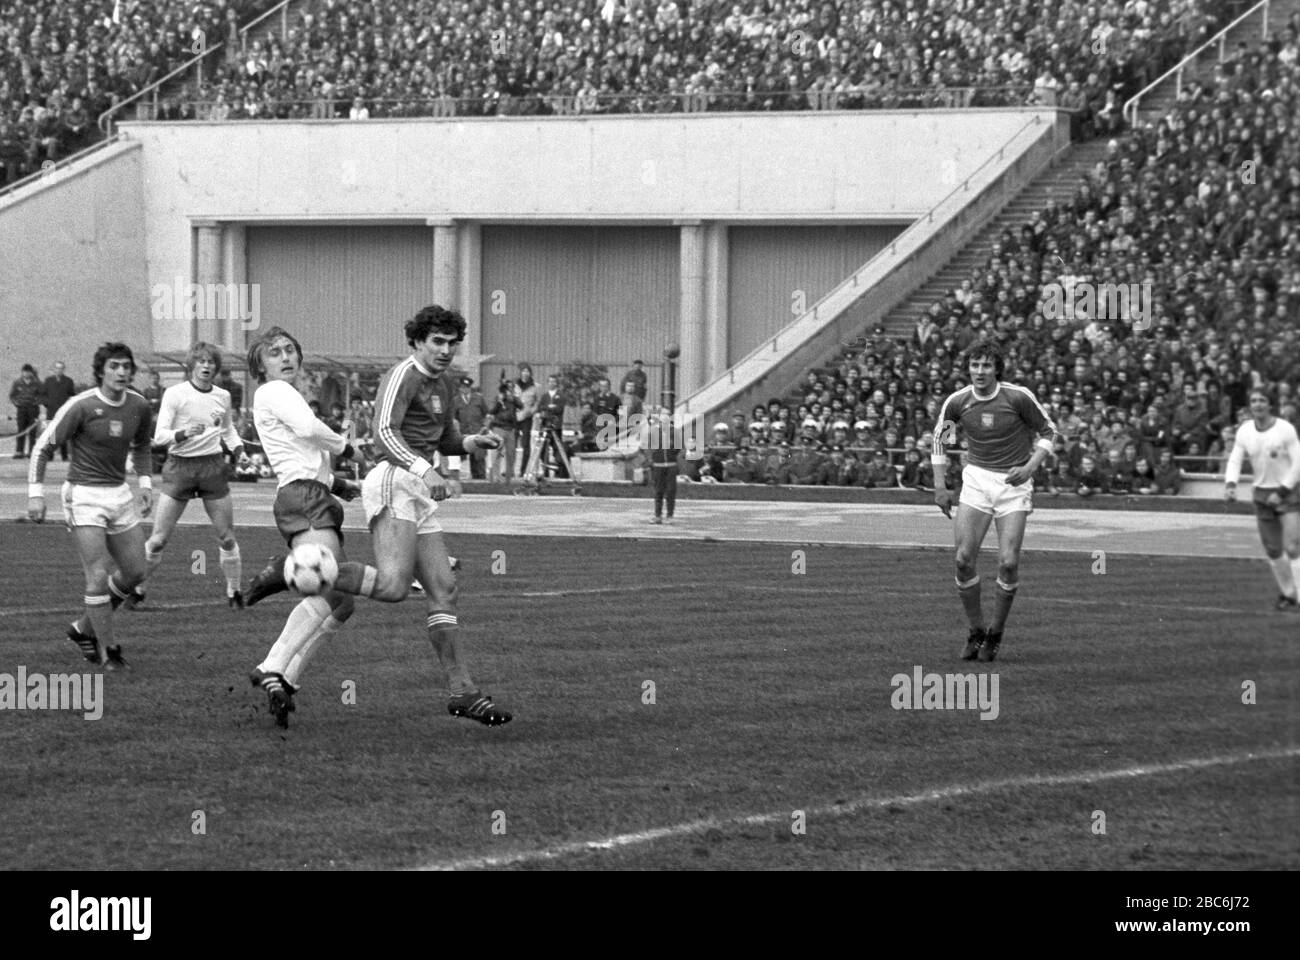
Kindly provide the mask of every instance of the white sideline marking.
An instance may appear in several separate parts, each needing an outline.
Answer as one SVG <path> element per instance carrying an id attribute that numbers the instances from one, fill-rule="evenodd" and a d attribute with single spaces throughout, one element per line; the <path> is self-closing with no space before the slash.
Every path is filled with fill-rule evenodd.
<path id="1" fill-rule="evenodd" d="M 1110 780 L 1171 773 L 1260 760 L 1300 757 L 1300 746 L 1242 754 L 1137 766 L 1108 771 L 1013 778 L 968 786 L 956 785 L 916 794 L 885 798 L 862 798 L 847 803 L 808 810 L 808 817 L 839 818 L 866 809 L 906 805 L 1025 787 L 1086 785 Z M 571 854 L 618 849 L 715 829 L 727 829 L 788 823 L 791 810 L 728 818 L 711 818 L 614 836 L 600 840 L 571 842 L 508 854 L 433 862 L 416 870 L 454 870 L 497 867 L 529 862 L 556 860 Z"/>

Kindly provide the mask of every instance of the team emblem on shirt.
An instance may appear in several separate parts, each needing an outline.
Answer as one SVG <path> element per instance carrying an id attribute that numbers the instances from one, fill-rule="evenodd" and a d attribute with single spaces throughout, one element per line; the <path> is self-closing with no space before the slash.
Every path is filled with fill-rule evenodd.
<path id="1" fill-rule="evenodd" d="M 109 420 L 109 435 L 112 437 L 119 437 L 123 436 L 123 422 L 119 420 Z"/>
<path id="2" fill-rule="evenodd" d="M 992 428 L 994 424 L 994 414 L 989 412 L 981 413 L 981 421 L 984 428 Z"/>
<path id="3" fill-rule="evenodd" d="M 430 400 L 431 410 L 434 415 L 441 415 L 443 411 L 442 410 L 441 397 L 436 393 L 431 396 Z"/>

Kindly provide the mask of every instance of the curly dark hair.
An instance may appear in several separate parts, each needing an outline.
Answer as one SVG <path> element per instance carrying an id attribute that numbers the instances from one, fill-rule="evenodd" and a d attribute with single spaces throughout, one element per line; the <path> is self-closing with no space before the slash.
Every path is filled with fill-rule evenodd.
<path id="1" fill-rule="evenodd" d="M 435 331 L 455 335 L 457 343 L 464 341 L 467 329 L 467 321 L 458 311 L 435 304 L 425 307 L 404 324 L 404 332 L 409 346 L 414 348 L 416 344 L 425 340 Z"/>
<path id="2" fill-rule="evenodd" d="M 99 347 L 93 357 L 92 366 L 93 373 L 96 384 L 102 383 L 104 366 L 109 359 L 125 358 L 131 362 L 133 375 L 137 368 L 132 351 L 124 342 L 106 342 Z"/>
<path id="3" fill-rule="evenodd" d="M 996 377 L 1002 378 L 1005 367 L 1005 359 L 1001 348 L 995 343 L 990 341 L 972 346 L 969 351 L 966 358 L 967 366 L 974 359 L 989 359 L 994 361 Z"/>

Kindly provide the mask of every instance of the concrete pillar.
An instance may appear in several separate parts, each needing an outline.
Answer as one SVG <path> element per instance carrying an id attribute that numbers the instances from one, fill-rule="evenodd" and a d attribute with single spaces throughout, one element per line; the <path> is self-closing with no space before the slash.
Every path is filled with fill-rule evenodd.
<path id="1" fill-rule="evenodd" d="M 228 290 L 239 291 L 238 297 L 227 312 L 222 348 L 242 356 L 248 337 L 256 337 L 260 322 L 260 289 L 243 287 L 248 283 L 246 250 L 247 228 L 243 223 L 229 223 L 224 225 L 222 244 L 223 276 L 222 280 Z M 248 313 L 240 315 L 246 307 Z"/>
<path id="2" fill-rule="evenodd" d="M 224 320 L 218 317 L 210 316 L 207 307 L 211 298 L 206 295 L 210 285 L 220 285 L 223 281 L 222 225 L 214 221 L 196 221 L 192 223 L 195 233 L 194 283 L 198 285 L 200 310 L 191 327 L 191 342 L 202 340 L 214 343 L 221 343 L 223 339 Z"/>
<path id="3" fill-rule="evenodd" d="M 685 220 L 674 222 L 680 229 L 680 299 L 677 338 L 681 351 L 678 369 L 677 390 L 679 399 L 692 393 L 703 384 L 705 371 L 705 320 L 704 316 L 705 268 L 705 228 L 699 220 Z"/>
<path id="4" fill-rule="evenodd" d="M 728 368 L 729 300 L 729 229 L 725 223 L 711 223 L 706 226 L 705 245 L 704 317 L 704 383 L 712 382 Z"/>
<path id="5" fill-rule="evenodd" d="M 457 229 L 453 220 L 429 219 L 428 223 L 434 229 L 434 279 L 433 302 L 445 307 L 455 307 L 458 293 L 457 274 L 458 258 Z"/>
<path id="6" fill-rule="evenodd" d="M 482 390 L 486 390 L 489 385 L 484 385 L 482 366 L 483 361 L 484 325 L 486 321 L 482 307 L 482 244 L 481 227 L 480 223 L 460 222 L 458 232 L 457 294 L 455 304 L 467 321 L 468 328 L 465 342 L 459 352 L 465 357 L 463 364 Z M 490 403 L 492 398 L 485 392 L 485 397 Z"/>

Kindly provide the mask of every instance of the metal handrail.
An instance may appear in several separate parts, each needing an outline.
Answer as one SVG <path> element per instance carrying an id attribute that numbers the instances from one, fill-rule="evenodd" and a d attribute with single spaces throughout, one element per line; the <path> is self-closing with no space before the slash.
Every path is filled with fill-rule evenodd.
<path id="1" fill-rule="evenodd" d="M 161 86 L 179 74 L 187 70 L 197 62 L 202 60 L 223 47 L 225 43 L 219 43 L 211 47 L 205 47 L 204 51 L 196 55 L 160 79 L 110 108 L 100 115 L 97 122 L 99 128 L 107 137 L 111 132 L 109 126 L 112 122 L 112 117 L 126 106 L 152 92 L 156 93 Z"/>
<path id="2" fill-rule="evenodd" d="M 6 186 L 0 187 L 0 198 L 12 193 L 26 186 L 37 182 L 99 150 L 118 140 L 121 136 L 116 133 L 57 161 L 45 161 L 40 170 L 21 178 Z"/>
<path id="3" fill-rule="evenodd" d="M 1176 75 L 1176 95 L 1181 95 L 1183 71 L 1190 65 L 1194 66 L 1196 61 L 1204 50 L 1217 43 L 1219 50 L 1219 63 L 1224 62 L 1226 37 L 1228 33 L 1244 20 L 1263 8 L 1263 36 L 1268 37 L 1269 8 L 1270 0 L 1261 0 L 1255 5 L 1232 21 L 1217 34 L 1181 60 L 1173 67 L 1125 102 L 1122 113 L 1130 126 L 1136 126 L 1137 118 L 1137 108 L 1141 99 L 1171 76 Z"/>
<path id="4" fill-rule="evenodd" d="M 578 103 L 583 97 L 573 94 L 551 94 L 516 97 L 505 95 L 497 97 L 426 97 L 360 98 L 367 107 L 395 104 L 414 105 L 421 109 L 415 116 L 449 116 L 512 115 L 514 109 L 503 112 L 502 107 L 517 108 L 532 104 L 558 115 L 582 116 L 627 113 L 627 106 L 641 100 L 651 104 L 673 101 L 679 109 L 670 112 L 744 112 L 738 102 L 749 96 L 743 91 L 717 90 L 706 93 L 650 93 L 600 94 L 595 98 L 598 109 L 579 109 Z M 837 102 L 823 106 L 798 106 L 792 109 L 826 111 L 834 110 L 905 109 L 949 109 L 953 104 L 941 103 L 932 104 L 912 103 L 898 107 L 874 106 L 844 106 L 843 101 L 851 95 L 839 94 Z M 328 105 L 330 110 L 351 105 L 355 95 L 305 98 L 272 98 L 275 107 Z M 783 91 L 754 96 L 755 99 L 781 101 L 800 99 L 817 102 L 828 95 L 801 91 Z M 914 97 L 935 94 L 931 88 L 902 88 L 889 92 L 890 99 L 905 100 Z M 1032 90 L 1027 86 L 1009 86 L 962 88 L 977 93 Z M 196 118 L 202 108 L 209 108 L 218 101 L 211 98 L 183 101 L 196 109 Z M 709 109 L 713 104 L 729 100 L 726 111 Z M 382 115 L 372 119 L 390 119 Z M 264 116 L 253 119 L 276 119 Z"/>
<path id="5" fill-rule="evenodd" d="M 914 235 L 923 231 L 933 222 L 936 211 L 958 194 L 969 191 L 971 182 L 986 166 L 1004 158 L 1007 149 L 1030 128 L 1043 122 L 1036 113 L 1020 127 L 1003 145 L 993 152 L 958 185 L 913 222 L 886 247 L 882 249 L 866 263 L 814 303 L 804 314 L 730 366 L 726 374 L 715 378 L 694 392 L 696 396 L 728 376 L 734 385 L 736 369 L 764 358 L 765 354 L 779 352 L 778 341 L 784 336 L 793 335 L 798 340 L 800 335 L 796 328 L 808 321 L 818 322 L 821 308 L 828 301 L 841 296 L 846 287 L 860 288 L 864 294 L 868 288 L 861 281 L 865 274 L 876 268 L 878 262 L 887 256 L 900 257 L 898 249 L 901 244 L 905 248 L 901 256 L 905 258 L 916 251 L 909 249 Z M 691 411 L 691 398 L 686 398 L 682 405 L 682 410 Z"/>
<path id="6" fill-rule="evenodd" d="M 285 39 L 287 35 L 287 8 L 294 0 L 283 0 L 279 4 L 254 19 L 239 29 L 241 48 L 241 52 L 247 50 L 247 35 L 250 30 L 272 15 L 277 12 L 281 12 L 281 39 Z"/>

